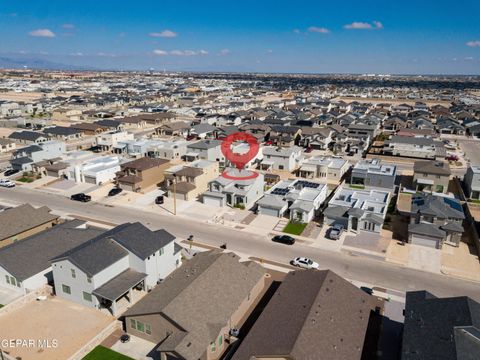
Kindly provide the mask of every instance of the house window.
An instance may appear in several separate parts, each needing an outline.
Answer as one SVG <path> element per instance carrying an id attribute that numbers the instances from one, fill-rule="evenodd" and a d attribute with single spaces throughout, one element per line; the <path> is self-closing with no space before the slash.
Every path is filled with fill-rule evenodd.
<path id="1" fill-rule="evenodd" d="M 283 170 L 284 168 L 284 166 L 283 165 L 279 165 L 279 170 Z"/>
<path id="2" fill-rule="evenodd" d="M 136 329 L 136 321 L 133 319 L 131 319 L 130 322 L 130 327 L 134 329 Z"/>
<path id="3" fill-rule="evenodd" d="M 83 299 L 89 302 L 92 302 L 92 295 L 90 293 L 84 292 L 83 293 Z"/>
<path id="4" fill-rule="evenodd" d="M 211 344 L 211 351 L 214 352 L 216 351 L 216 343 L 215 342 L 211 342 L 210 346 Z"/>
<path id="5" fill-rule="evenodd" d="M 221 334 L 218 339 L 218 343 L 219 347 L 222 346 L 223 338 Z"/>
<path id="6" fill-rule="evenodd" d="M 87 281 L 88 283 L 92 283 L 92 278 L 89 276 L 87 276 Z"/>
<path id="7" fill-rule="evenodd" d="M 62 291 L 67 294 L 71 294 L 71 290 L 70 286 L 69 286 L 62 284 Z"/>
<path id="8" fill-rule="evenodd" d="M 11 285 L 17 286 L 16 279 L 14 277 L 10 276 L 10 281 Z"/>
<path id="9" fill-rule="evenodd" d="M 149 335 L 151 335 L 151 328 L 149 324 L 145 324 L 145 333 Z"/>
<path id="10" fill-rule="evenodd" d="M 8 275 L 5 275 L 6 281 L 9 285 L 10 283 L 10 279 Z"/>
<path id="11" fill-rule="evenodd" d="M 76 278 L 76 276 L 75 269 L 71 269 L 71 274 L 72 278 Z"/>
<path id="12" fill-rule="evenodd" d="M 145 332 L 145 324 L 139 321 L 137 321 L 137 330 L 141 332 Z"/>
<path id="13" fill-rule="evenodd" d="M 162 248 L 159 250 L 159 254 L 160 256 L 164 254 L 164 248 Z"/>

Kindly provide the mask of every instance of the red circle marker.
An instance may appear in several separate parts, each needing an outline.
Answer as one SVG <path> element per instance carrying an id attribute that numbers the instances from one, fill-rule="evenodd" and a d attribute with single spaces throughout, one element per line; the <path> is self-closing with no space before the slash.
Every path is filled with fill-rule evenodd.
<path id="1" fill-rule="evenodd" d="M 259 150 L 259 145 L 256 138 L 252 135 L 248 133 L 244 132 L 237 132 L 229 135 L 224 139 L 221 146 L 221 150 L 226 159 L 235 165 L 236 168 L 240 170 L 244 168 L 247 163 L 256 156 Z M 243 154 L 236 153 L 232 151 L 231 146 L 235 141 L 242 141 L 246 142 L 249 146 L 249 151 Z"/>

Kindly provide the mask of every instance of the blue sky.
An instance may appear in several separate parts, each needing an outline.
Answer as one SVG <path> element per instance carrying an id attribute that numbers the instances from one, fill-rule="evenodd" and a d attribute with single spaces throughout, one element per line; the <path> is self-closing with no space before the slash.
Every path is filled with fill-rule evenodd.
<path id="1" fill-rule="evenodd" d="M 398 1 L 300 1 L 249 1 L 112 1 L 0 0 L 0 57 L 39 59 L 57 63 L 96 68 L 219 71 L 299 72 L 317 73 L 480 74 L 480 1 L 408 0 Z"/>

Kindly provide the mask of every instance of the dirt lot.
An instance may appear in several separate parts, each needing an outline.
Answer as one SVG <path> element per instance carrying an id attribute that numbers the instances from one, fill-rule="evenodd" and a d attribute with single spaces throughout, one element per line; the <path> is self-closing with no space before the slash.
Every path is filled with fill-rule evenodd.
<path id="1" fill-rule="evenodd" d="M 62 360 L 67 359 L 94 337 L 109 324 L 115 320 L 113 317 L 104 314 L 97 310 L 84 307 L 57 297 L 50 297 L 45 301 L 38 301 L 28 302 L 22 307 L 9 313 L 0 315 L 0 342 L 4 351 L 8 351 L 13 357 L 20 357 L 25 360 Z M 4 342 L 11 339 L 20 340 L 49 341 L 49 345 L 43 347 L 38 345 L 21 347 L 6 347 Z M 54 349 L 54 339 L 58 343 Z"/>

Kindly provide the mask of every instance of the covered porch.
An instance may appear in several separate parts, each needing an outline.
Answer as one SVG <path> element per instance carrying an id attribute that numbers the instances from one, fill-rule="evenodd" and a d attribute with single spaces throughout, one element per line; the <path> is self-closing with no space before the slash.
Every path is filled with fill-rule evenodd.
<path id="1" fill-rule="evenodd" d="M 124 310 L 137 299 L 140 298 L 140 295 L 145 292 L 145 278 L 148 276 L 144 273 L 140 273 L 130 268 L 129 268 L 98 288 L 91 293 L 96 296 L 100 304 L 99 309 L 107 309 L 114 317 L 119 313 L 117 312 Z"/>

